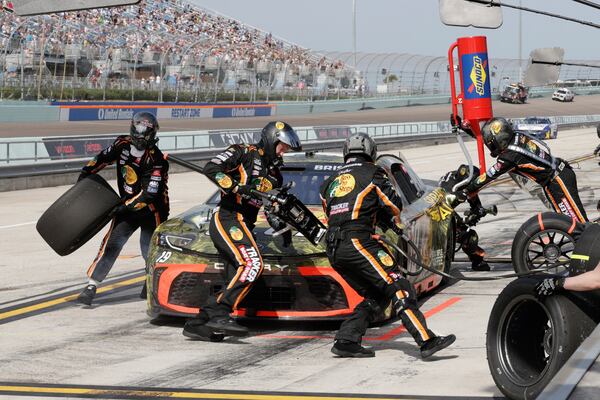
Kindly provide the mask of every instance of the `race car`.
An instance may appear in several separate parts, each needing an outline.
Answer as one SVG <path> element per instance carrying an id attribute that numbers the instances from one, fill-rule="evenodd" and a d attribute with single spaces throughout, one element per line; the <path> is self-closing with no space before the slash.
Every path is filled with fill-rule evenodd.
<path id="1" fill-rule="evenodd" d="M 263 273 L 234 315 L 238 317 L 305 320 L 314 319 L 344 319 L 362 299 L 332 268 L 326 256 L 323 240 L 316 246 L 297 233 L 293 237 L 292 244 L 286 247 L 281 236 L 275 236 L 261 210 L 254 233 L 265 264 Z M 217 190 L 205 203 L 194 207 L 160 225 L 153 235 L 147 261 L 147 312 L 153 319 L 162 316 L 194 316 L 208 297 L 220 291 L 224 283 L 224 266 L 209 236 L 208 228 L 211 214 L 218 203 L 220 195 Z M 403 200 L 402 220 L 405 225 L 404 232 L 419 250 L 421 261 L 438 270 L 449 271 L 454 252 L 453 209 L 446 203 L 446 194 L 443 190 L 424 183 L 411 168 L 405 158 L 401 155 L 381 155 L 376 162 L 385 169 Z M 342 156 L 322 153 L 295 153 L 285 157 L 285 165 L 281 169 L 285 182 L 296 182 L 290 192 L 296 196 L 318 217 L 325 222 L 319 194 L 320 185 L 332 173 L 343 166 Z M 409 277 L 418 293 L 428 292 L 440 285 L 442 278 L 430 272 L 418 270 L 411 262 L 402 261 L 401 265 L 408 271 L 418 275 Z M 389 228 L 385 233 L 386 237 L 406 249 L 395 233 Z M 383 320 L 391 316 L 389 307 L 378 318 Z M 394 260 L 388 257 L 381 261 L 386 265 L 393 265 Z M 396 260 L 401 259 L 391 250 Z"/>
<path id="2" fill-rule="evenodd" d="M 526 102 L 528 95 L 528 91 L 526 87 L 521 84 L 511 84 L 506 86 L 503 91 L 500 97 L 501 102 L 506 102 L 518 104 L 523 104 Z"/>
<path id="3" fill-rule="evenodd" d="M 558 130 L 558 126 L 556 123 L 552 123 L 550 119 L 545 117 L 528 117 L 521 120 L 513 121 L 513 126 L 515 130 L 530 135 L 537 139 L 553 139 L 557 138 Z"/>
<path id="4" fill-rule="evenodd" d="M 572 102 L 574 99 L 574 93 L 568 89 L 566 88 L 560 88 L 555 91 L 552 96 L 552 100 L 566 102 Z"/>

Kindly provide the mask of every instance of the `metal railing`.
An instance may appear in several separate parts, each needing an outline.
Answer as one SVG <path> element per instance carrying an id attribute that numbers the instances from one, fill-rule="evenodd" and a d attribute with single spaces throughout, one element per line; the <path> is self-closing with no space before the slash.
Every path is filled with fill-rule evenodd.
<path id="1" fill-rule="evenodd" d="M 62 161 L 94 157 L 102 148 L 108 146 L 118 134 L 64 137 L 44 137 L 0 140 L 0 163 L 6 165 L 22 165 L 50 161 Z M 365 132 L 376 139 L 439 135 L 447 134 L 452 130 L 449 121 L 430 121 L 393 124 L 375 124 L 335 126 L 298 127 L 296 131 L 303 143 L 317 143 L 323 141 L 342 139 L 355 132 Z M 233 129 L 225 130 L 169 132 L 160 134 L 160 148 L 164 151 L 175 152 L 205 151 L 222 148 L 234 143 L 247 143 L 258 142 L 261 129 Z M 582 115 L 578 116 L 565 116 L 549 117 L 552 122 L 561 125 L 589 124 L 600 122 L 600 115 Z"/>
<path id="2" fill-rule="evenodd" d="M 47 161 L 62 161 L 92 157 L 98 153 L 101 148 L 107 147 L 118 134 L 66 137 L 27 138 L 10 140 L 0 140 L 0 164 L 28 164 Z M 380 124 L 341 126 L 302 127 L 295 129 L 303 143 L 308 143 L 345 138 L 348 134 L 360 131 L 365 132 L 375 138 L 444 134 L 450 132 L 450 124 L 444 120 L 439 122 L 428 122 L 393 124 Z M 223 143 L 232 143 L 246 141 L 257 141 L 261 129 L 232 129 L 232 130 L 181 132 L 160 133 L 160 146 L 163 151 L 194 151 L 215 149 L 225 147 Z M 57 152 L 50 155 L 49 149 Z"/>

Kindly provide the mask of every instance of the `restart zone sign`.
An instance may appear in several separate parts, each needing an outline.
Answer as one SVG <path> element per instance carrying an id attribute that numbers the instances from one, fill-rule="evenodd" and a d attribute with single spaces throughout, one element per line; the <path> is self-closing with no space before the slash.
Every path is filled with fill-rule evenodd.
<path id="1" fill-rule="evenodd" d="M 130 120 L 135 113 L 145 111 L 156 115 L 158 119 L 189 119 L 212 118 L 228 118 L 262 116 L 269 116 L 274 115 L 275 104 L 261 103 L 238 103 L 224 105 L 220 104 L 198 103 L 115 103 L 89 102 L 65 103 L 58 102 L 51 104 L 60 107 L 60 121 L 95 121 L 118 120 Z"/>

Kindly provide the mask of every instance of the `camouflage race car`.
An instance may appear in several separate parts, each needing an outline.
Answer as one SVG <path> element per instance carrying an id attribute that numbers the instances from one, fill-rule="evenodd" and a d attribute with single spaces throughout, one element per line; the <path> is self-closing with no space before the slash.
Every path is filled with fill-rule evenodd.
<path id="1" fill-rule="evenodd" d="M 275 236 L 261 210 L 254 232 L 257 243 L 261 250 L 265 266 L 262 275 L 236 312 L 237 317 L 293 319 L 343 319 L 362 299 L 331 267 L 325 253 L 323 241 L 316 247 L 299 234 L 295 234 L 291 245 L 285 248 L 282 236 Z M 220 196 L 218 190 L 207 201 L 161 224 L 154 233 L 149 253 L 147 282 L 148 286 L 147 313 L 153 318 L 163 315 L 180 316 L 191 316 L 197 313 L 200 305 L 210 296 L 220 291 L 224 283 L 222 274 L 224 267 L 209 236 L 208 229 L 211 214 Z M 411 168 L 403 156 L 382 155 L 377 162 L 387 171 L 403 200 L 402 221 L 406 226 L 404 231 L 416 245 L 423 262 L 439 270 L 448 271 L 454 254 L 454 240 L 453 211 L 446 202 L 444 190 L 424 184 Z M 317 217 L 324 221 L 319 192 L 320 185 L 333 171 L 342 167 L 344 161 L 340 156 L 328 154 L 297 153 L 287 156 L 282 172 L 285 182 L 293 181 L 297 184 L 290 192 L 297 196 Z M 424 270 L 416 276 L 409 276 L 418 293 L 427 292 L 440 285 L 442 278 Z M 399 237 L 390 229 L 384 233 L 396 243 Z M 417 271 L 415 264 L 404 262 L 403 266 L 410 271 Z M 385 319 L 390 314 L 379 316 Z"/>

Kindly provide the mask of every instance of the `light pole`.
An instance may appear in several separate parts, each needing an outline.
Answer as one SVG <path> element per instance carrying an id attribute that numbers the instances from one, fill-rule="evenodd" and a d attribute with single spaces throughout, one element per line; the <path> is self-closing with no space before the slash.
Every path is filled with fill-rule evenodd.
<path id="1" fill-rule="evenodd" d="M 356 0 L 353 0 L 353 62 L 355 70 L 357 68 L 356 59 Z"/>
<path id="2" fill-rule="evenodd" d="M 522 11 L 520 8 L 519 13 L 519 18 L 518 37 L 519 35 L 518 42 L 518 53 L 519 63 L 519 76 L 518 81 L 522 83 Z M 521 0 L 519 0 L 519 7 L 521 7 Z"/>

